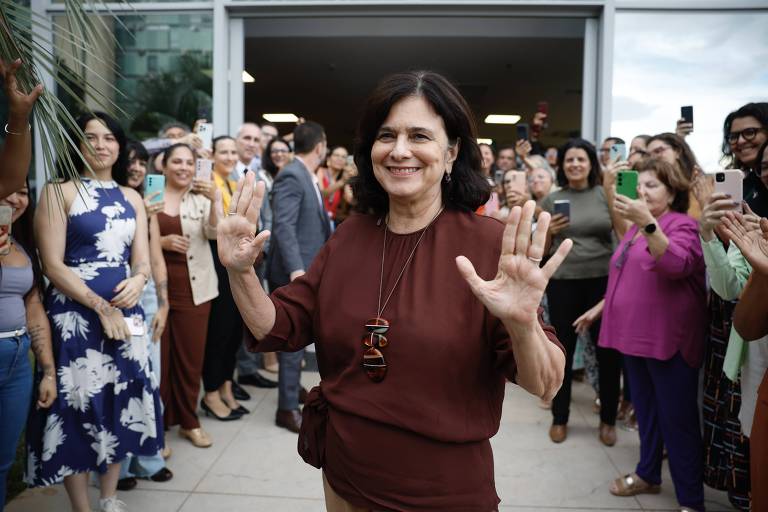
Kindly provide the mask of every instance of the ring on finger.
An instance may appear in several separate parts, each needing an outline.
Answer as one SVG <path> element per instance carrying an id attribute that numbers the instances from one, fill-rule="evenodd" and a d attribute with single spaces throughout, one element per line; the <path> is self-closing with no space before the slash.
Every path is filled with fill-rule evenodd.
<path id="1" fill-rule="evenodd" d="M 544 259 L 542 258 L 537 258 L 530 256 L 526 256 L 528 257 L 526 258 L 535 263 L 539 263 Z"/>

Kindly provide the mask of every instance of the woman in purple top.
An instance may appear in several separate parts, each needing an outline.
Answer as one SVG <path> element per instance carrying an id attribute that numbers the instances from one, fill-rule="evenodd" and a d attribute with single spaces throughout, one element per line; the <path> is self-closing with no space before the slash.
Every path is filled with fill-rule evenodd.
<path id="1" fill-rule="evenodd" d="M 613 348 L 623 353 L 636 411 L 641 441 L 640 459 L 635 472 L 614 481 L 610 490 L 613 495 L 628 496 L 643 493 L 658 493 L 660 489 L 663 446 L 668 448 L 670 469 L 678 501 L 683 510 L 704 511 L 703 480 L 703 451 L 697 402 L 698 371 L 703 355 L 706 320 L 705 266 L 696 221 L 685 213 L 689 205 L 689 182 L 676 167 L 658 159 L 647 159 L 638 164 L 638 201 L 618 194 L 614 207 L 617 214 L 631 224 L 612 258 L 599 341 L 600 346 Z"/>

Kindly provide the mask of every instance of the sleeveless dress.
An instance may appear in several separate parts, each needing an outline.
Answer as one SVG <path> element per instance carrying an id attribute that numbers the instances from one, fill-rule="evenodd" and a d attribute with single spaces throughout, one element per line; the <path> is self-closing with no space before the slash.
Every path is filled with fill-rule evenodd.
<path id="1" fill-rule="evenodd" d="M 54 358 L 56 362 L 58 397 L 49 410 L 34 410 L 30 416 L 27 432 L 27 457 L 26 482 L 33 486 L 53 485 L 72 474 L 90 471 L 107 472 L 107 464 L 118 463 L 128 455 L 155 455 L 162 447 L 163 431 L 158 387 L 151 370 L 146 341 L 141 335 L 132 337 L 130 342 L 106 338 L 96 312 L 68 297 L 51 285 L 46 292 L 45 305 L 51 326 Z M 135 211 L 116 183 L 83 179 L 83 184 L 68 213 L 64 262 L 95 293 L 107 300 L 113 299 L 115 286 L 130 275 L 131 246 L 135 235 L 136 221 Z M 124 316 L 143 324 L 143 309 L 139 305 L 122 311 Z"/>

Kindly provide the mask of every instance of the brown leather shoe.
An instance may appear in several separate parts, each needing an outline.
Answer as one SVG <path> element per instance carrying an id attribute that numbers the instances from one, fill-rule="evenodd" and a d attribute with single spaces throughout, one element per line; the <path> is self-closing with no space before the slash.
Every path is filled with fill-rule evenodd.
<path id="1" fill-rule="evenodd" d="M 179 432 L 180 437 L 188 439 L 195 447 L 204 448 L 210 447 L 212 445 L 212 441 L 208 433 L 201 428 L 197 428 L 188 430 L 180 427 Z"/>
<path id="2" fill-rule="evenodd" d="M 566 440 L 567 436 L 567 425 L 555 425 L 553 424 L 550 428 L 549 432 L 549 436 L 552 442 L 557 443 L 561 443 Z"/>
<path id="3" fill-rule="evenodd" d="M 308 396 L 308 392 L 307 389 L 302 386 L 300 387 L 299 396 L 299 401 L 300 405 L 305 403 Z"/>
<path id="4" fill-rule="evenodd" d="M 301 413 L 298 409 L 290 410 L 281 410 L 277 409 L 275 424 L 280 427 L 287 429 L 292 432 L 299 433 L 302 422 L 302 417 Z"/>
<path id="5" fill-rule="evenodd" d="M 599 438 L 602 443 L 606 446 L 611 447 L 615 445 L 617 439 L 615 427 L 601 422 L 599 429 Z"/>

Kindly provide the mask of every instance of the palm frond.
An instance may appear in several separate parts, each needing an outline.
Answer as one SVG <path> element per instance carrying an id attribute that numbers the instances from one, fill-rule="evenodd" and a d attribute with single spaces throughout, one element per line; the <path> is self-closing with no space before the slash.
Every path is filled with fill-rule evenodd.
<path id="1" fill-rule="evenodd" d="M 122 48 L 104 18 L 111 18 L 124 27 L 122 20 L 101 0 L 63 0 L 65 22 L 52 24 L 45 14 L 32 12 L 31 8 L 19 4 L 18 0 L 0 0 L 0 57 L 8 63 L 20 58 L 25 65 L 17 71 L 17 80 L 20 88 L 28 93 L 40 81 L 43 74 L 53 76 L 57 86 L 71 97 L 82 111 L 91 111 L 91 105 L 108 112 L 125 113 L 106 91 L 113 93 L 116 97 L 125 98 L 125 94 L 114 85 L 114 78 L 120 76 L 115 63 L 104 58 L 99 48 Z M 53 91 L 46 90 L 37 102 L 33 111 L 33 121 L 39 128 L 46 178 L 79 180 L 78 165 L 90 170 L 80 150 L 81 145 L 91 148 L 72 114 Z M 62 58 L 76 64 L 79 69 L 75 71 L 62 64 Z M 127 0 L 112 0 L 113 3 L 131 7 Z M 99 72 L 87 61 L 96 62 L 105 71 Z M 106 15 L 95 14 L 100 6 L 107 11 Z M 70 157 L 70 148 L 75 150 L 77 162 Z M 74 90 L 72 83 L 77 83 L 82 91 Z M 57 197 L 62 200 L 57 186 Z M 88 72 L 88 80 L 83 76 Z"/>

